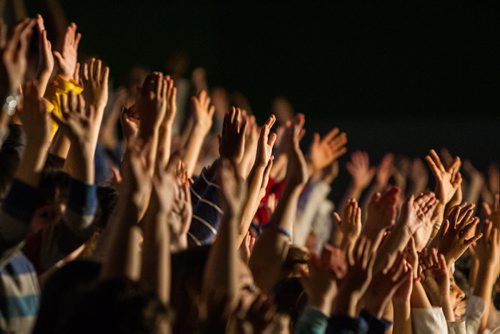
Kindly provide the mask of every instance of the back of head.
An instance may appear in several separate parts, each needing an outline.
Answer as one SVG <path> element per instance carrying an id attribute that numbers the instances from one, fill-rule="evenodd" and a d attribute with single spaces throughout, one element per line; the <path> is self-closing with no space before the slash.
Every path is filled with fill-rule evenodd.
<path id="1" fill-rule="evenodd" d="M 50 276 L 42 290 L 42 295 L 38 318 L 34 329 L 34 333 L 45 333 L 58 332 L 62 321 L 69 316 L 68 312 L 76 306 L 82 294 L 97 281 L 100 271 L 100 264 L 96 262 L 84 260 L 79 260 L 71 262 L 60 269 Z"/>
<path id="2" fill-rule="evenodd" d="M 154 292 L 144 289 L 139 283 L 123 278 L 117 278 L 100 282 L 84 293 L 71 313 L 62 326 L 62 332 L 69 333 L 158 333 L 167 315 L 165 307 Z"/>

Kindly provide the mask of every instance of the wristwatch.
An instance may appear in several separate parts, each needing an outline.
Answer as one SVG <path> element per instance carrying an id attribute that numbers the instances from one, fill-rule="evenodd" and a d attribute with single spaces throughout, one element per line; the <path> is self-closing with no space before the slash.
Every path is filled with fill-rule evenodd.
<path id="1" fill-rule="evenodd" d="M 3 104 L 2 108 L 2 112 L 8 113 L 6 114 L 10 116 L 14 115 L 17 106 L 20 100 L 20 95 L 18 94 L 14 94 L 7 96 Z"/>

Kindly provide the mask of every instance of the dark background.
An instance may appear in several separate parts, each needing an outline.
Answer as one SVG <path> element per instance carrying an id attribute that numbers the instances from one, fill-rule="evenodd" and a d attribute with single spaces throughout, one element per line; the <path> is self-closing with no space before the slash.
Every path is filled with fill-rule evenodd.
<path id="1" fill-rule="evenodd" d="M 291 99 L 296 111 L 306 113 L 308 134 L 317 131 L 323 133 L 335 125 L 348 132 L 350 150 L 360 148 L 367 150 L 376 162 L 387 151 L 422 157 L 430 147 L 446 147 L 482 168 L 491 160 L 498 160 L 500 149 L 499 85 L 500 71 L 500 12 L 498 7 L 482 4 L 440 4 L 436 2 L 402 7 L 365 4 L 356 6 L 340 4 L 330 5 L 288 3 L 242 5 L 217 3 L 193 3 L 181 1 L 146 0 L 142 1 L 62 0 L 63 5 L 69 20 L 77 22 L 83 35 L 81 50 L 101 57 L 110 64 L 115 83 L 119 83 L 132 65 L 138 63 L 160 70 L 164 68 L 166 56 L 170 51 L 182 48 L 191 54 L 191 68 L 202 66 L 207 70 L 209 85 L 219 85 L 245 93 L 261 122 L 270 109 L 271 100 L 279 94 Z M 30 15 L 37 12 L 36 4 L 28 4 Z"/>

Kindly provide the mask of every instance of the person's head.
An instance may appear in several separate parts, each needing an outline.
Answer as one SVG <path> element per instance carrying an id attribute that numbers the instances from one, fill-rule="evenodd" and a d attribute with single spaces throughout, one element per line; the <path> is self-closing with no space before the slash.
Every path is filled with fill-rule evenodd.
<path id="1" fill-rule="evenodd" d="M 457 283 L 453 275 L 451 275 L 450 280 L 450 299 L 456 319 L 461 319 L 465 312 L 466 295 L 465 293 L 460 287 Z"/>
<path id="2" fill-rule="evenodd" d="M 289 316 L 290 329 L 293 333 L 292 329 L 307 304 L 307 295 L 298 277 L 292 277 L 290 278 L 284 278 L 277 283 L 273 289 L 274 300 L 276 305 L 278 314 Z"/>
<path id="3" fill-rule="evenodd" d="M 305 270 L 307 271 L 307 265 L 309 258 L 309 253 L 307 249 L 296 245 L 292 244 L 289 248 L 286 259 L 283 265 L 282 277 L 291 277 L 300 276 L 301 272 Z"/>
<path id="4" fill-rule="evenodd" d="M 44 333 L 59 332 L 63 321 L 69 316 L 69 312 L 78 304 L 80 296 L 98 279 L 100 271 L 100 264 L 96 262 L 84 260 L 77 260 L 69 263 L 53 273 L 48 279 L 43 287 L 39 312 L 36 324 L 34 329 L 34 333 Z"/>
<path id="5" fill-rule="evenodd" d="M 136 91 L 137 87 L 141 87 L 146 77 L 150 71 L 146 68 L 140 65 L 134 65 L 129 72 L 127 77 L 127 81 L 126 85 L 129 92 L 132 96 L 135 96 Z"/>
<path id="6" fill-rule="evenodd" d="M 170 53 L 167 58 L 166 66 L 167 74 L 171 75 L 175 79 L 179 79 L 184 77 L 189 67 L 190 61 L 189 54 L 184 50 L 177 50 Z"/>
<path id="7" fill-rule="evenodd" d="M 278 124 L 280 125 L 284 125 L 287 121 L 292 120 L 292 119 L 294 115 L 294 111 L 292 106 L 290 102 L 284 97 L 278 97 L 274 99 L 272 106 L 272 111 L 275 115 L 277 119 Z"/>
<path id="8" fill-rule="evenodd" d="M 166 324 L 167 310 L 154 292 L 146 289 L 140 284 L 125 278 L 118 278 L 99 282 L 82 294 L 80 299 L 62 325 L 62 332 L 71 333 L 160 333 Z"/>
<path id="9" fill-rule="evenodd" d="M 39 188 L 39 194 L 37 208 L 33 216 L 31 227 L 32 232 L 35 232 L 44 227 L 59 221 L 65 211 L 68 194 L 69 180 L 69 175 L 60 170 L 47 170 L 42 173 Z"/>

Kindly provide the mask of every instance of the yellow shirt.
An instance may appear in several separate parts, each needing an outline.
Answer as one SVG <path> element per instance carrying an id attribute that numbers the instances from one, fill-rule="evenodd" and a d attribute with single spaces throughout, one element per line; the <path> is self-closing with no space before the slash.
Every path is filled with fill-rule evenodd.
<path id="1" fill-rule="evenodd" d="M 60 96 L 72 92 L 77 95 L 82 93 L 83 87 L 76 82 L 72 80 L 64 80 L 61 76 L 57 76 L 55 80 L 50 83 L 48 87 L 44 98 L 48 108 L 48 111 L 55 114 L 57 116 L 62 116 L 62 113 L 60 103 Z M 57 124 L 52 120 L 51 138 L 52 140 L 55 135 L 58 129 Z"/>

